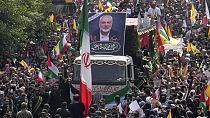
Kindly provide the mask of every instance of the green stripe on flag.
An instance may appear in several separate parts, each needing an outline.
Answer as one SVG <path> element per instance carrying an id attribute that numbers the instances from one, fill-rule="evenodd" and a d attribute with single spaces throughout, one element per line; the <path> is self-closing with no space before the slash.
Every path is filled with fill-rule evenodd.
<path id="1" fill-rule="evenodd" d="M 160 30 L 160 35 L 164 36 L 165 38 L 165 39 L 169 40 L 169 39 L 167 35 L 163 30 Z"/>
<path id="2" fill-rule="evenodd" d="M 84 32 L 89 32 L 88 21 L 89 20 L 82 20 L 84 19 L 88 19 L 88 10 L 87 12 L 88 8 L 87 4 L 88 4 L 87 0 L 85 0 L 83 6 L 82 12 L 79 18 L 79 22 L 80 26 L 79 24 L 81 32 L 80 33 L 80 49 L 82 46 L 82 40 Z"/>
<path id="3" fill-rule="evenodd" d="M 207 107 L 205 102 L 201 102 L 199 106 L 203 108 L 202 109 L 204 114 L 205 117 L 207 113 Z"/>
<path id="4" fill-rule="evenodd" d="M 113 101 L 114 101 L 115 96 L 118 95 L 121 97 L 128 93 L 129 89 L 129 85 L 126 86 L 122 89 L 112 94 L 107 96 L 106 98 L 105 96 L 105 103 L 107 104 L 112 102 Z"/>
<path id="5" fill-rule="evenodd" d="M 63 47 L 63 41 L 64 35 L 62 33 L 62 37 L 60 42 L 59 40 L 59 52 L 60 54 L 64 54 Z"/>
<path id="6" fill-rule="evenodd" d="M 47 77 L 48 76 L 50 78 L 57 78 L 57 75 L 53 72 L 50 70 L 49 69 Z"/>

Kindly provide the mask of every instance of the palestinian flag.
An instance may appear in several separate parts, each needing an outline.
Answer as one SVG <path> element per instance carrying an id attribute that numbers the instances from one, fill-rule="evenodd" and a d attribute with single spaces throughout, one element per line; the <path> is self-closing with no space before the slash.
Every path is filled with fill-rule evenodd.
<path id="1" fill-rule="evenodd" d="M 61 59 L 63 54 L 67 51 L 70 46 L 66 39 L 67 39 L 68 35 L 68 33 L 63 33 L 62 36 L 61 40 L 58 42 L 54 49 L 55 51 L 56 56 L 60 59 Z"/>
<path id="2" fill-rule="evenodd" d="M 41 69 L 39 69 L 37 81 L 39 83 L 44 83 L 45 81 L 44 75 Z"/>
<path id="3" fill-rule="evenodd" d="M 56 78 L 58 75 L 59 71 L 57 67 L 51 62 L 50 56 L 48 53 L 48 63 L 47 61 L 48 69 L 48 77 L 51 78 Z"/>
<path id="4" fill-rule="evenodd" d="M 80 39 L 80 48 L 81 62 L 81 66 L 80 79 L 81 77 L 80 84 L 80 101 L 84 104 L 85 108 L 84 114 L 86 117 L 89 113 L 89 108 L 91 104 L 92 98 L 92 77 L 91 72 L 90 55 L 90 41 L 89 34 L 88 17 L 88 1 L 86 0 L 84 0 L 82 12 L 80 18 L 79 17 L 80 23 L 79 21 L 80 25 L 81 32 Z"/>
<path id="5" fill-rule="evenodd" d="M 170 40 L 165 30 L 160 23 L 159 27 L 159 31 L 161 39 L 163 44 L 169 44 L 169 40 Z"/>

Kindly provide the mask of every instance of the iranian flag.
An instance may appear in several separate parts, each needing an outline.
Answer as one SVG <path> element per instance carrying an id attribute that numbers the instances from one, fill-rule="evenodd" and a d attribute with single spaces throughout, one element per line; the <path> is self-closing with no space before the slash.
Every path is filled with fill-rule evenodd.
<path id="1" fill-rule="evenodd" d="M 41 69 L 39 69 L 37 81 L 39 83 L 44 83 L 45 81 L 44 75 Z"/>
<path id="2" fill-rule="evenodd" d="M 68 34 L 69 33 L 63 33 L 62 36 L 61 40 L 58 42 L 54 49 L 55 49 L 55 53 L 58 58 L 61 59 L 63 54 L 67 51 L 70 46 L 71 45 L 67 42 L 66 38 L 67 40 Z"/>
<path id="3" fill-rule="evenodd" d="M 54 78 L 58 76 L 59 71 L 57 67 L 51 62 L 50 56 L 48 53 L 48 63 L 47 61 L 48 69 L 48 77 L 50 78 Z"/>
<path id="4" fill-rule="evenodd" d="M 81 31 L 80 40 L 80 46 L 81 64 L 81 73 L 80 78 L 81 76 L 80 85 L 80 99 L 83 104 L 84 104 L 85 108 L 84 115 L 87 116 L 88 114 L 89 108 L 91 104 L 92 96 L 91 92 L 92 90 L 92 77 L 91 72 L 90 55 L 90 43 L 89 34 L 88 17 L 88 11 L 87 0 L 84 0 L 84 4 L 81 15 L 79 21 L 80 19 L 80 27 Z"/>
<path id="5" fill-rule="evenodd" d="M 202 107 L 203 112 L 205 115 L 206 117 L 207 111 L 207 106 L 206 102 L 208 99 L 208 98 L 205 94 L 203 89 L 200 94 L 200 105 L 198 106 Z"/>
<path id="6" fill-rule="evenodd" d="M 153 93 L 152 98 L 158 100 L 159 100 L 160 96 L 160 92 L 159 88 Z"/>

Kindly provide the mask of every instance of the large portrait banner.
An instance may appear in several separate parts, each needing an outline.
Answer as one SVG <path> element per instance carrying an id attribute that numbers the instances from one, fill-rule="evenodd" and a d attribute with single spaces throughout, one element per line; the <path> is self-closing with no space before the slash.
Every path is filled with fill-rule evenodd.
<path id="1" fill-rule="evenodd" d="M 89 19 L 88 17 L 89 24 L 90 42 L 90 46 L 91 54 L 95 54 L 114 55 L 124 55 L 124 51 L 125 33 L 126 13 L 106 13 L 100 12 L 102 13 L 89 13 Z"/>

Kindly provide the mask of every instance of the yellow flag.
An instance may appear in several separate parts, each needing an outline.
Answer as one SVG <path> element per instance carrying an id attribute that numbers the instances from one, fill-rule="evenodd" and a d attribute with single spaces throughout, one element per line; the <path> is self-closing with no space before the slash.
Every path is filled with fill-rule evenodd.
<path id="1" fill-rule="evenodd" d="M 19 62 L 24 68 L 28 68 L 28 64 L 23 60 L 20 62 Z"/>
<path id="2" fill-rule="evenodd" d="M 101 10 L 103 10 L 103 6 L 101 2 L 99 1 L 98 5 L 98 9 Z"/>
<path id="3" fill-rule="evenodd" d="M 172 37 L 172 34 L 169 26 L 168 25 L 167 33 L 169 37 Z"/>
<path id="4" fill-rule="evenodd" d="M 72 3 L 72 0 L 65 0 L 66 3 Z"/>
<path id="5" fill-rule="evenodd" d="M 31 68 L 29 69 L 28 70 L 29 73 L 34 73 L 35 72 L 35 68 Z"/>
<path id="6" fill-rule="evenodd" d="M 183 68 L 181 63 L 180 70 L 180 75 L 182 76 L 183 71 L 182 68 Z"/>
<path id="7" fill-rule="evenodd" d="M 194 55 L 195 54 L 200 53 L 200 51 L 195 47 L 197 46 L 194 46 L 191 42 L 191 49 Z"/>
<path id="8" fill-rule="evenodd" d="M 174 77 L 174 75 L 173 68 L 171 67 L 169 68 L 170 76 L 173 77 Z"/>
<path id="9" fill-rule="evenodd" d="M 204 92 L 206 95 L 206 96 L 210 97 L 210 82 L 209 80 L 208 85 Z"/>
<path id="10" fill-rule="evenodd" d="M 49 19 L 51 23 L 54 21 L 54 15 L 53 14 L 49 16 Z"/>
<path id="11" fill-rule="evenodd" d="M 168 31 L 167 25 L 166 23 L 164 27 L 164 28 L 166 32 L 168 32 L 167 29 Z"/>
<path id="12" fill-rule="evenodd" d="M 197 46 L 195 46 L 191 43 L 188 42 L 187 47 L 187 52 L 191 52 L 191 50 L 193 54 L 196 54 L 201 52 L 195 47 Z"/>
<path id="13" fill-rule="evenodd" d="M 63 28 L 65 28 L 65 22 L 63 22 L 62 25 Z"/>
<path id="14" fill-rule="evenodd" d="M 76 21 L 74 18 L 73 23 L 73 29 L 76 30 L 77 30 Z"/>
<path id="15" fill-rule="evenodd" d="M 188 66 L 190 65 L 186 64 L 183 75 L 186 76 L 188 73 Z"/>
<path id="16" fill-rule="evenodd" d="M 197 11 L 194 6 L 194 4 L 192 4 L 190 18 L 193 23 L 197 22 L 196 21 Z"/>
<path id="17" fill-rule="evenodd" d="M 112 5 L 110 1 L 108 0 L 107 0 L 106 7 L 105 11 L 103 12 L 112 12 Z"/>
<path id="18" fill-rule="evenodd" d="M 108 8 L 103 12 L 109 13 L 110 12 L 112 12 L 112 8 L 110 7 Z"/>
<path id="19" fill-rule="evenodd" d="M 208 35 L 208 39 L 210 39 L 210 28 L 209 26 Z"/>
<path id="20" fill-rule="evenodd" d="M 190 52 L 191 50 L 191 43 L 188 42 L 187 45 L 187 52 Z"/>
<path id="21" fill-rule="evenodd" d="M 208 100 L 209 102 L 209 109 L 207 110 L 210 110 L 210 100 Z"/>
<path id="22" fill-rule="evenodd" d="M 167 117 L 168 118 L 172 118 L 172 115 L 170 110 Z"/>
<path id="23" fill-rule="evenodd" d="M 61 31 L 61 25 L 58 23 L 56 23 L 56 29 L 57 31 Z"/>

